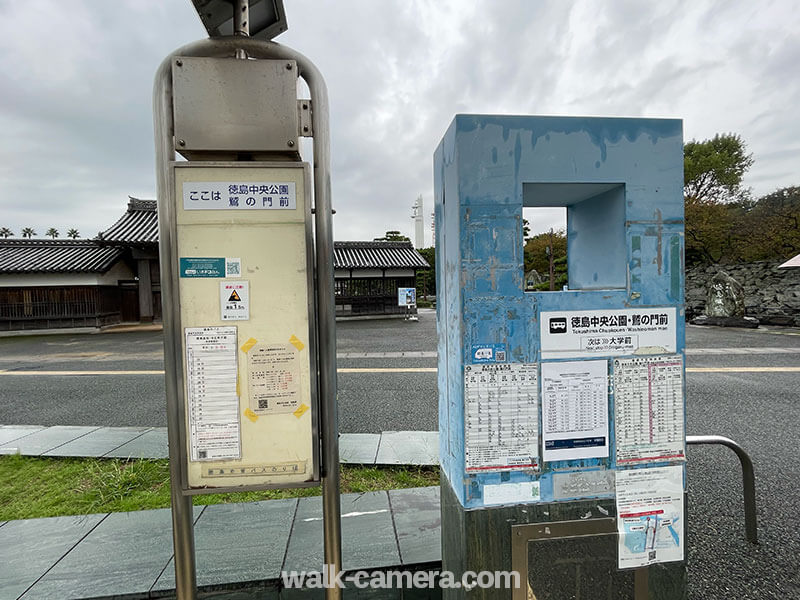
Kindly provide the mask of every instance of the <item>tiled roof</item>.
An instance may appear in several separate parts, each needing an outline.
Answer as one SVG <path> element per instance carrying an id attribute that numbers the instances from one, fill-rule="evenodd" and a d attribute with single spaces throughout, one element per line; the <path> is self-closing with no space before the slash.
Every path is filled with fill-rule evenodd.
<path id="1" fill-rule="evenodd" d="M 124 248 L 99 246 L 91 240 L 60 240 L 2 239 L 0 243 L 0 273 L 106 273 L 124 253 Z"/>
<path id="2" fill-rule="evenodd" d="M 416 269 L 431 267 L 420 253 L 412 246 L 411 242 L 375 242 L 334 242 L 334 269 L 400 268 L 411 268 Z"/>
<path id="3" fill-rule="evenodd" d="M 142 200 L 130 197 L 127 210 L 117 222 L 106 230 L 98 234 L 97 241 L 101 243 L 110 243 L 130 245 L 146 245 L 158 243 L 158 218 L 155 200 Z"/>

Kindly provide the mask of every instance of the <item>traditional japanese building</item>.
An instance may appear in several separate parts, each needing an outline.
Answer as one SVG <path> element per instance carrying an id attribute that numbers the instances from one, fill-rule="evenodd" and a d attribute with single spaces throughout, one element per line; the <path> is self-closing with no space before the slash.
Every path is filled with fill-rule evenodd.
<path id="1" fill-rule="evenodd" d="M 407 288 L 416 287 L 416 271 L 431 268 L 422 255 L 415 249 L 410 241 L 401 242 L 374 241 L 370 242 L 348 241 L 350 242 L 334 242 L 334 264 L 336 316 L 355 316 L 405 314 L 407 309 L 398 305 L 398 288 Z"/>
<path id="2" fill-rule="evenodd" d="M 158 246 L 158 225 L 156 201 L 130 198 L 125 213 L 109 228 L 99 233 L 95 240 L 0 240 L 0 330 L 71 327 L 85 326 L 100 327 L 123 322 L 148 322 L 161 319 L 160 276 Z M 335 293 L 336 315 L 340 317 L 405 314 L 407 309 L 398 305 L 398 288 L 416 287 L 416 272 L 431 267 L 410 242 L 334 242 Z"/>
<path id="3" fill-rule="evenodd" d="M 125 250 L 117 247 L 103 247 L 90 240 L 54 240 L 0 239 L 0 331 L 50 328 L 97 327 L 118 323 L 135 307 L 123 294 L 123 283 L 135 286 L 134 275 L 131 265 L 125 258 Z"/>

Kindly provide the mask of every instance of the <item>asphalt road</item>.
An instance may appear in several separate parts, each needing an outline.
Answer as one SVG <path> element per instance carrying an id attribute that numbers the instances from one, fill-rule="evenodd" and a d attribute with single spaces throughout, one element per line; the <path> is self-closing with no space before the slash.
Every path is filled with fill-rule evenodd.
<path id="1" fill-rule="evenodd" d="M 753 547 L 744 540 L 740 469 L 733 453 L 729 449 L 706 446 L 690 446 L 687 471 L 688 491 L 688 557 L 690 573 L 690 598 L 715 599 L 800 599 L 800 520 L 797 509 L 800 493 L 800 330 L 740 330 L 691 327 L 687 328 L 687 434 L 717 434 L 735 439 L 750 452 L 756 468 L 760 545 Z M 160 334 L 151 332 L 0 338 L 0 424 L 165 425 L 163 374 L 141 374 L 163 369 Z M 433 313 L 424 310 L 418 323 L 398 321 L 365 321 L 338 323 L 340 427 L 343 432 L 373 432 L 408 429 L 437 430 L 437 396 L 435 372 L 385 371 L 389 369 L 435 369 L 436 332 Z M 107 375 L 62 375 L 49 373 L 68 371 L 117 371 Z M 33 375 L 8 375 L 2 371 L 35 371 Z M 402 357 L 387 353 L 407 353 Z"/>

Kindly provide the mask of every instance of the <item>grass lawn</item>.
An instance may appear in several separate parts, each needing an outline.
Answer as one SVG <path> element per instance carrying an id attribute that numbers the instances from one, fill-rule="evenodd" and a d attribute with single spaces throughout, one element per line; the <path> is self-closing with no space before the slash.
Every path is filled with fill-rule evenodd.
<path id="1" fill-rule="evenodd" d="M 108 512 L 120 512 L 169 507 L 170 503 L 168 460 L 127 460 L 84 458 L 44 458 L 10 455 L 0 457 L 0 520 L 8 520 Z M 421 468 L 398 467 L 387 468 L 343 466 L 341 470 L 341 493 L 360 492 L 439 485 L 439 468 Z M 321 495 L 321 487 L 224 494 L 197 495 L 192 498 L 195 505 L 201 505 Z"/>

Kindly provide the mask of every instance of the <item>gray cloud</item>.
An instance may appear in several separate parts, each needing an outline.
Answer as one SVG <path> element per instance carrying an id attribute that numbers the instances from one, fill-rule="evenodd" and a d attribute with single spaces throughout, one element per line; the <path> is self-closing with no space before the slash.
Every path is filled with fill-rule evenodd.
<path id="1" fill-rule="evenodd" d="M 605 3 L 508 0 L 500 2 L 458 1 L 285 0 L 290 30 L 276 40 L 304 52 L 324 73 L 331 98 L 333 186 L 336 239 L 371 239 L 392 228 L 412 234 L 411 205 L 419 193 L 424 196 L 426 220 L 432 211 L 432 153 L 455 113 L 571 114 L 684 117 L 686 139 L 704 139 L 718 132 L 740 132 L 757 160 L 746 181 L 758 195 L 797 183 L 800 83 L 794 73 L 800 57 L 800 15 L 791 0 L 753 4 L 739 0 L 696 3 L 609 0 Z M 0 2 L 0 205 L 0 226 L 68 229 L 74 226 L 90 237 L 113 222 L 123 210 L 128 196 L 154 197 L 151 95 L 153 75 L 162 58 L 174 49 L 205 34 L 189 2 L 79 1 L 67 3 L 52 0 L 34 3 Z"/>

